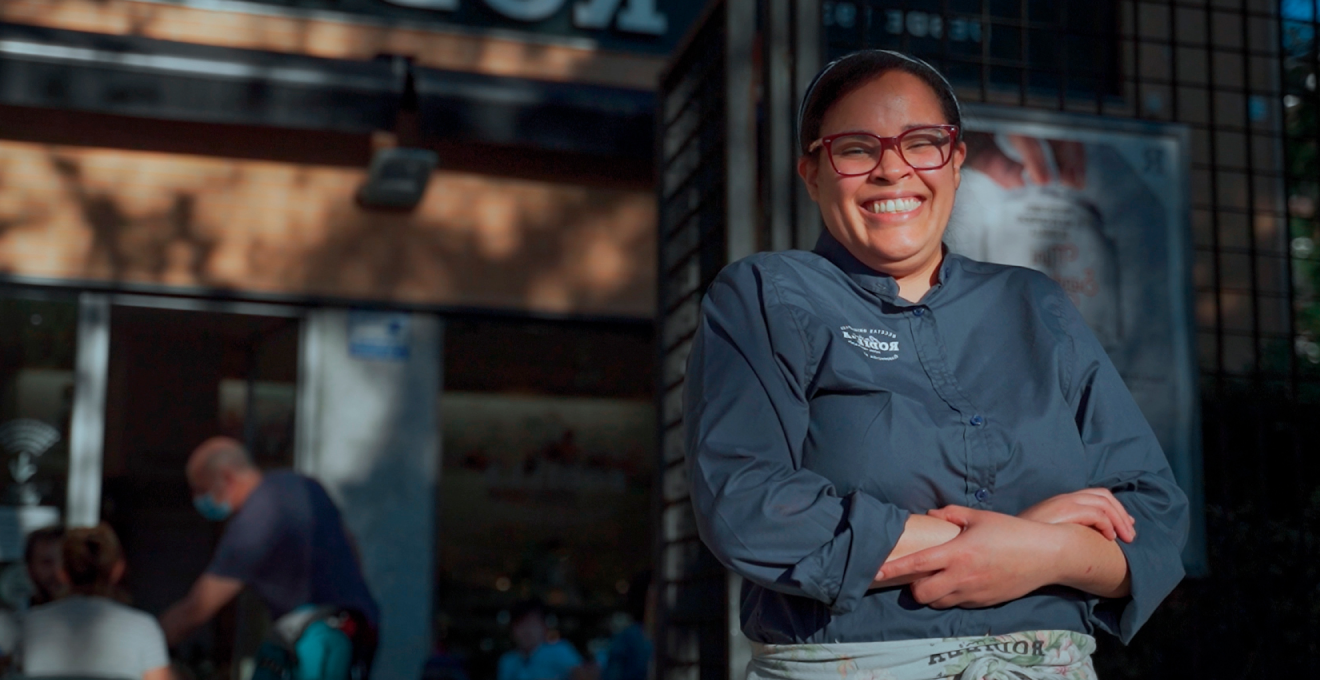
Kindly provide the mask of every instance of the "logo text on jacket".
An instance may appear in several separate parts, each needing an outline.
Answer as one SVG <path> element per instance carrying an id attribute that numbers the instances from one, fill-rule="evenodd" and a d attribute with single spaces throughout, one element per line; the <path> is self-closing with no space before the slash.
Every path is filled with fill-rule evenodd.
<path id="1" fill-rule="evenodd" d="M 898 358 L 899 342 L 895 333 L 882 329 L 867 329 L 842 326 L 841 330 L 843 338 L 850 344 L 858 348 L 868 357 L 880 361 L 891 361 Z"/>

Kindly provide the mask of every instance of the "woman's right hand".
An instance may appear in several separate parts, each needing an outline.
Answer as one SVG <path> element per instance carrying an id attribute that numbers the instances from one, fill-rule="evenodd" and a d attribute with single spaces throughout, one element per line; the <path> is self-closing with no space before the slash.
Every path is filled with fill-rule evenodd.
<path id="1" fill-rule="evenodd" d="M 1019 514 L 1020 518 L 1051 524 L 1071 523 L 1089 527 L 1096 530 L 1111 541 L 1119 539 L 1130 544 L 1135 538 L 1135 520 L 1109 490 L 1102 488 L 1091 488 L 1052 497 L 1033 506 Z"/>
<path id="2" fill-rule="evenodd" d="M 904 530 L 882 567 L 906 556 L 933 547 L 944 544 L 957 537 L 962 530 L 959 526 L 940 518 L 921 514 L 912 514 L 907 519 Z M 931 574 L 909 574 L 903 578 L 893 579 L 883 579 L 878 572 L 871 588 L 882 588 L 908 584 L 919 578 Z"/>

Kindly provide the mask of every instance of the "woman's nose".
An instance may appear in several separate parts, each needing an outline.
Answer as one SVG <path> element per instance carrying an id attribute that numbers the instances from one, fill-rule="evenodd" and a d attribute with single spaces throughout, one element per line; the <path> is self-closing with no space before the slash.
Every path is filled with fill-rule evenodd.
<path id="1" fill-rule="evenodd" d="M 887 145 L 880 151 L 880 157 L 876 166 L 871 173 L 872 178 L 885 180 L 889 182 L 895 182 L 903 178 L 912 171 L 911 166 L 903 159 L 899 150 L 896 145 Z"/>

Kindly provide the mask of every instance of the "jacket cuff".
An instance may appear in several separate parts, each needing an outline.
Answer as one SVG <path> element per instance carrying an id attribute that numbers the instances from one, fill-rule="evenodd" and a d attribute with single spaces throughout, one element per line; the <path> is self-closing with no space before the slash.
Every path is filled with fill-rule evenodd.
<path id="1" fill-rule="evenodd" d="M 791 576 L 808 596 L 826 604 L 834 615 L 845 614 L 854 610 L 870 588 L 880 567 L 898 542 L 910 513 L 893 505 L 884 503 L 862 492 L 855 492 L 843 499 L 846 510 L 834 539 L 795 565 Z"/>
<path id="2" fill-rule="evenodd" d="M 1130 576 L 1130 595 L 1124 598 L 1114 599 L 1093 598 L 1090 613 L 1091 622 L 1099 629 L 1118 637 L 1123 644 L 1128 644 L 1163 600 L 1183 578 L 1184 572 L 1179 554 L 1167 555 L 1167 548 L 1162 550 L 1148 540 L 1143 542 L 1140 536 L 1137 541 L 1131 544 L 1120 542 L 1119 546 L 1127 560 Z"/>

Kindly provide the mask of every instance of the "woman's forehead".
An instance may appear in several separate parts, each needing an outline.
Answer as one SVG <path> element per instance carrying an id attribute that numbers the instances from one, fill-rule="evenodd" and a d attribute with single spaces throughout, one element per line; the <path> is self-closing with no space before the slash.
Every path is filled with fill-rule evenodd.
<path id="1" fill-rule="evenodd" d="M 894 136 L 911 127 L 947 124 L 939 98 L 926 82 L 914 75 L 901 71 L 889 71 L 869 81 L 838 100 L 826 112 L 822 120 L 821 136 L 843 131 L 858 130 Z"/>

